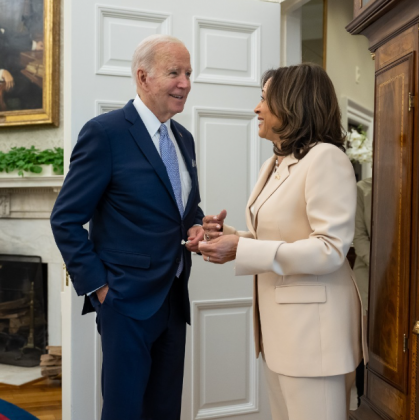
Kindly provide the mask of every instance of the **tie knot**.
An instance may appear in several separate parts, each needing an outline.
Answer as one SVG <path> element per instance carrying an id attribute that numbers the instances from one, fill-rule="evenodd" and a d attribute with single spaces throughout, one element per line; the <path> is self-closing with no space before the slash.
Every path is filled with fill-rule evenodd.
<path id="1" fill-rule="evenodd" d="M 164 136 L 168 135 L 168 131 L 166 126 L 163 122 L 160 127 L 160 133 L 163 137 Z"/>

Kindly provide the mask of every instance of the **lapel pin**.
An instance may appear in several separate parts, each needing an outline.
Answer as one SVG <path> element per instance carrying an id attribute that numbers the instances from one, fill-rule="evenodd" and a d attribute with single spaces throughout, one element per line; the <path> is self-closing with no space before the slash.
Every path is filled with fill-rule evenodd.
<path id="1" fill-rule="evenodd" d="M 196 167 L 196 162 L 193 158 L 192 161 L 192 167 Z"/>

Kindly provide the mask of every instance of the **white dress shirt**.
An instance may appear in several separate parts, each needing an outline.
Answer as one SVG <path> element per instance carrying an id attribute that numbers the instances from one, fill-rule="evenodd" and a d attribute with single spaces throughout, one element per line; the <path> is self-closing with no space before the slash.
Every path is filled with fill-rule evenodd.
<path id="1" fill-rule="evenodd" d="M 160 137 L 160 129 L 161 123 L 148 107 L 144 104 L 138 95 L 137 95 L 133 103 L 145 126 L 160 156 L 160 149 L 159 145 Z M 167 128 L 169 136 L 175 147 L 178 161 L 182 192 L 182 200 L 184 209 L 186 209 L 186 205 L 188 200 L 192 185 L 190 175 L 188 171 L 182 154 L 170 126 L 170 119 L 164 123 Z"/>

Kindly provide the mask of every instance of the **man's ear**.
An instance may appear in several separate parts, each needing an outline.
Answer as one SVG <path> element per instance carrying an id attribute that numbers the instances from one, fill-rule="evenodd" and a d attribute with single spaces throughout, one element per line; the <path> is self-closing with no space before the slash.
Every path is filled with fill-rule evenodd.
<path id="1" fill-rule="evenodd" d="M 140 68 L 137 70 L 136 77 L 136 82 L 137 86 L 143 90 L 148 90 L 148 75 L 146 71 Z"/>

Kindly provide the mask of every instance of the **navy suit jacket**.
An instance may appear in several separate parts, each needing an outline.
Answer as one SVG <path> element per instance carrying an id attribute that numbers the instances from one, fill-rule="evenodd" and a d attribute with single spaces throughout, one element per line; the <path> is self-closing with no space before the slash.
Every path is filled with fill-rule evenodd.
<path id="1" fill-rule="evenodd" d="M 187 230 L 195 224 L 202 224 L 203 213 L 199 206 L 200 198 L 198 184 L 195 150 L 193 136 L 182 126 L 171 119 L 171 127 L 183 156 L 192 181 L 192 187 L 183 218 L 181 218 L 170 181 L 164 164 L 133 103 L 129 101 L 123 109 L 113 111 L 90 120 L 82 129 L 72 154 L 69 171 L 54 207 L 51 217 L 51 225 L 57 245 L 61 252 L 77 294 L 84 295 L 106 284 L 110 286 L 105 301 L 120 313 L 140 320 L 149 318 L 160 308 L 171 287 L 182 253 L 184 261 L 184 291 L 187 308 L 185 320 L 190 321 L 187 287 L 191 266 L 191 254 L 180 242 L 187 239 Z M 90 299 L 86 298 L 83 314 L 93 310 Z M 90 221 L 89 234 L 82 226 Z"/>

